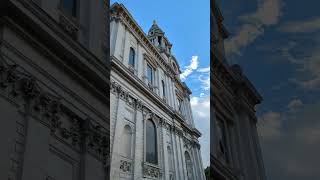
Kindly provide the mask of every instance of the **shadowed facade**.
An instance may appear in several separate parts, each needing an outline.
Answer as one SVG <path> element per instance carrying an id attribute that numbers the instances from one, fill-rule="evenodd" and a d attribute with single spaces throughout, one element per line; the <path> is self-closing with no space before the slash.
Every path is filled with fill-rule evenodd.
<path id="1" fill-rule="evenodd" d="M 211 173 L 211 179 L 220 180 L 264 180 L 266 179 L 256 126 L 257 120 L 255 113 L 255 105 L 260 104 L 263 99 L 243 73 L 239 65 L 229 65 L 225 58 L 224 43 L 224 39 L 228 38 L 228 33 L 226 29 L 223 25 L 223 17 L 218 6 L 218 2 L 213 0 L 211 3 L 211 55 L 211 110 L 211 145 L 210 149 Z"/>
<path id="2" fill-rule="evenodd" d="M 0 179 L 5 180 L 104 180 L 109 179 L 109 78 L 108 56 L 109 42 L 107 18 L 108 5 L 103 1 L 71 0 L 1 0 L 0 5 L 0 115 L 1 123 L 0 130 L 1 134 L 0 163 Z"/>

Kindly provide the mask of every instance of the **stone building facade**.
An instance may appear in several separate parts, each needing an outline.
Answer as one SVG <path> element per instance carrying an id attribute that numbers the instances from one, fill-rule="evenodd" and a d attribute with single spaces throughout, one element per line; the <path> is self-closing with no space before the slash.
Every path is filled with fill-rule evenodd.
<path id="1" fill-rule="evenodd" d="M 109 179 L 108 159 L 109 155 L 109 92 L 109 68 L 107 62 L 109 42 L 107 18 L 107 5 L 102 1 L 74 0 L 0 0 L 0 117 L 1 123 L 0 130 L 1 134 L 0 139 L 0 180 L 104 180 Z"/>
<path id="2" fill-rule="evenodd" d="M 223 24 L 223 17 L 218 6 L 218 2 L 213 0 L 211 4 L 211 64 L 211 84 L 211 105 L 212 109 L 211 120 L 211 153 L 210 157 L 212 168 L 212 178 L 216 180 L 264 180 L 266 179 L 256 126 L 257 120 L 255 113 L 255 105 L 261 103 L 262 98 L 250 82 L 243 73 L 239 65 L 229 65 L 225 59 L 224 48 L 224 39 L 228 37 L 228 33 Z"/>
<path id="3" fill-rule="evenodd" d="M 179 66 L 174 56 L 171 52 L 172 45 L 166 37 L 155 21 L 146 35 L 127 10 L 122 4 L 114 3 L 110 9 L 110 46 L 111 74 L 110 78 L 111 86 L 110 99 L 111 105 L 110 109 L 111 117 L 110 121 L 111 161 L 111 179 L 115 180 L 120 179 L 133 179 L 137 180 L 146 179 L 181 180 L 205 180 L 204 173 L 200 152 L 200 147 L 198 139 L 202 134 L 195 128 L 193 120 L 189 97 L 191 93 L 185 83 L 181 82 L 179 75 L 180 73 Z"/>

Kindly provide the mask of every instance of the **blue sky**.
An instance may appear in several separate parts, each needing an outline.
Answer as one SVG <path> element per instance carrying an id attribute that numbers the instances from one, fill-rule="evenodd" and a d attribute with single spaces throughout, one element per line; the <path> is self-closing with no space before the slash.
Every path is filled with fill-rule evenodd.
<path id="1" fill-rule="evenodd" d="M 209 165 L 209 159 L 210 148 L 209 144 L 210 140 L 209 134 L 210 120 L 210 100 L 209 95 L 210 77 L 209 73 L 210 49 L 210 25 L 209 27 L 210 19 L 209 0 L 198 2 L 200 1 L 188 0 L 173 1 L 167 0 L 158 1 L 142 0 L 138 1 L 128 0 L 121 0 L 117 1 L 111 0 L 110 4 L 116 2 L 124 4 L 125 6 L 146 34 L 152 24 L 153 20 L 155 20 L 160 28 L 164 31 L 166 36 L 173 45 L 172 50 L 180 66 L 180 68 L 183 73 L 183 79 L 186 83 L 193 93 L 191 99 L 191 104 L 193 111 L 193 115 L 196 126 L 203 134 L 200 140 L 203 163 L 205 167 Z"/>
<path id="2" fill-rule="evenodd" d="M 226 41 L 227 60 L 231 63 L 237 63 L 241 65 L 245 73 L 265 99 L 259 107 L 257 113 L 259 121 L 258 126 L 261 145 L 268 179 L 277 180 L 307 180 L 320 179 L 320 157 L 318 153 L 320 149 L 320 100 L 320 16 L 319 7 L 320 1 L 314 0 L 302 1 L 297 0 L 220 0 L 220 7 L 225 18 L 224 23 L 231 35 Z"/>

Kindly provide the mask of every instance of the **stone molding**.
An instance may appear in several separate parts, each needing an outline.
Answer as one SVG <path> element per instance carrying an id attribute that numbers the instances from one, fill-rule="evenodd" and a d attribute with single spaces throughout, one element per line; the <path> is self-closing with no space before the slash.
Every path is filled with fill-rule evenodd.
<path id="1" fill-rule="evenodd" d="M 26 72 L 23 72 L 17 64 L 9 64 L 0 56 L 0 92 L 19 105 L 28 107 L 27 114 L 31 116 L 49 128 L 52 136 L 61 140 L 77 151 L 80 152 L 85 150 L 94 156 L 104 164 L 108 163 L 109 153 L 109 132 L 96 122 L 88 118 L 84 119 L 79 116 L 71 110 L 65 105 L 62 105 L 61 98 L 49 92 L 40 86 L 36 78 Z M 64 121 L 62 117 L 67 117 L 68 121 Z"/>

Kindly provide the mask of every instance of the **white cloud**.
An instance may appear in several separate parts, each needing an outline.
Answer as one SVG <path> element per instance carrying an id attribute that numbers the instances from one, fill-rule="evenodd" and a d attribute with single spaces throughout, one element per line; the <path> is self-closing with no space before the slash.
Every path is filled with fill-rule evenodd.
<path id="1" fill-rule="evenodd" d="M 270 138 L 279 137 L 281 134 L 280 127 L 281 129 L 281 114 L 277 112 L 270 111 L 265 113 L 260 117 L 259 118 L 259 124 L 258 129 L 260 136 L 262 136 L 264 138 Z"/>
<path id="2" fill-rule="evenodd" d="M 281 0 L 262 0 L 258 2 L 258 7 L 256 11 L 252 13 L 240 16 L 239 19 L 245 23 L 240 27 L 235 36 L 225 42 L 226 51 L 227 55 L 233 55 L 231 54 L 241 55 L 240 50 L 253 42 L 260 36 L 264 34 L 264 30 L 266 26 L 274 25 L 278 23 L 281 15 Z"/>
<path id="3" fill-rule="evenodd" d="M 312 19 L 308 20 L 298 21 L 288 22 L 278 28 L 278 30 L 282 32 L 297 33 L 310 33 L 315 32 L 320 30 L 320 17 L 319 17 Z"/>
<path id="4" fill-rule="evenodd" d="M 183 71 L 180 75 L 180 79 L 182 80 L 185 80 L 187 77 L 188 76 L 195 70 L 198 68 L 198 56 L 192 56 L 191 60 L 190 61 L 190 65 L 185 67 L 184 73 Z"/>
<path id="5" fill-rule="evenodd" d="M 202 133 L 202 137 L 200 137 L 199 141 L 201 145 L 201 151 L 203 162 L 204 167 L 205 167 L 209 166 L 210 162 L 210 96 L 207 96 L 203 97 L 191 97 L 190 102 L 193 114 L 193 116 L 196 128 Z"/>

